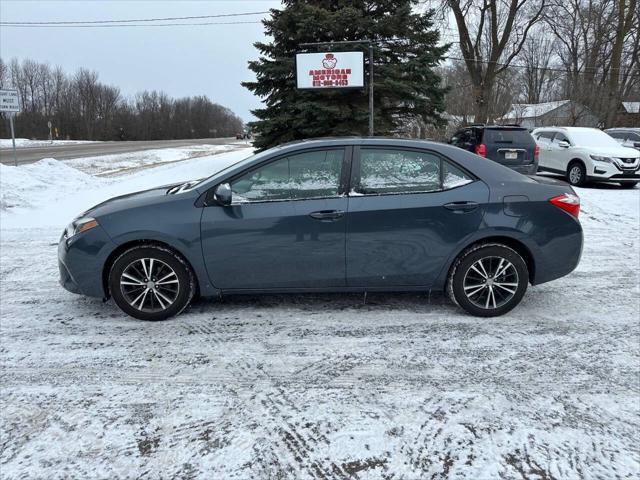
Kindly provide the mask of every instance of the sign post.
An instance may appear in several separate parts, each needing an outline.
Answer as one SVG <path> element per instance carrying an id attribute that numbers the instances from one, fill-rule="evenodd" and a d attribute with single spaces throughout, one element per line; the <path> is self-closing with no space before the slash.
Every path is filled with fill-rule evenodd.
<path id="1" fill-rule="evenodd" d="M 51 144 L 53 144 L 52 126 L 52 122 L 48 120 L 47 125 L 49 129 L 49 139 Z"/>
<path id="2" fill-rule="evenodd" d="M 351 88 L 364 88 L 364 52 L 325 52 L 323 53 L 301 53 L 296 55 L 297 89 Z M 369 102 L 369 120 L 368 124 L 369 136 L 374 136 L 374 109 L 373 86 L 373 43 L 369 40 L 361 41 L 344 41 L 309 43 L 301 44 L 301 47 L 321 46 L 368 45 L 369 67 L 369 82 L 368 86 Z"/>
<path id="3" fill-rule="evenodd" d="M 13 117 L 16 113 L 20 112 L 19 96 L 17 90 L 0 90 L 0 112 L 7 112 L 9 116 L 11 134 L 12 136 L 12 143 L 13 149 L 14 165 L 17 166 L 17 156 L 15 144 L 15 135 Z"/>

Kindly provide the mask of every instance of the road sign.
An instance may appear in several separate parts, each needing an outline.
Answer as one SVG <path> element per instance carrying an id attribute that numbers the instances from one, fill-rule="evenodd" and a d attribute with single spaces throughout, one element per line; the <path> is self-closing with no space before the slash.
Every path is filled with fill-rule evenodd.
<path id="1" fill-rule="evenodd" d="M 8 112 L 9 114 L 10 128 L 12 137 L 12 141 L 14 161 L 14 165 L 17 166 L 17 157 L 15 143 L 15 138 L 13 118 L 14 114 L 21 111 L 20 106 L 18 91 L 11 89 L 0 90 L 0 112 Z"/>
<path id="2" fill-rule="evenodd" d="M 296 66 L 297 88 L 302 89 L 351 88 L 364 88 L 364 52 L 324 52 L 322 53 L 304 53 L 296 54 Z"/>
<path id="3" fill-rule="evenodd" d="M 5 89 L 6 90 L 0 90 L 0 112 L 10 112 L 17 113 L 21 111 L 20 106 L 18 91 Z"/>
<path id="4" fill-rule="evenodd" d="M 52 125 L 52 123 L 53 122 L 49 121 L 47 123 L 48 128 L 51 129 Z"/>

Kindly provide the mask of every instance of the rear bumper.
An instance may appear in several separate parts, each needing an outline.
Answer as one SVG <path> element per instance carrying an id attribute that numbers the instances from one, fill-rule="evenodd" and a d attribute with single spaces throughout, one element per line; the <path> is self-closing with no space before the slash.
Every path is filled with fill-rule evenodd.
<path id="1" fill-rule="evenodd" d="M 578 220 L 570 219 L 572 223 L 562 227 L 563 232 L 555 232 L 561 235 L 551 239 L 543 246 L 539 247 L 539 251 L 536 257 L 535 271 L 531 280 L 533 285 L 544 283 L 560 278 L 569 274 L 577 267 L 581 259 L 583 248 L 583 233 L 582 228 Z"/>

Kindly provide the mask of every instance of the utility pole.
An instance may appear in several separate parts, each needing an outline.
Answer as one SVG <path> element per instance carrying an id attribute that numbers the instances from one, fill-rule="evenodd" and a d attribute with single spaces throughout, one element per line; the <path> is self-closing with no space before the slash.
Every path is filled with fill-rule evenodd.
<path id="1" fill-rule="evenodd" d="M 373 43 L 369 42 L 368 46 L 369 56 L 369 136 L 374 137 L 374 98 L 373 93 L 374 89 L 373 68 Z"/>
<path id="2" fill-rule="evenodd" d="M 14 113 L 10 112 L 9 115 L 10 123 L 10 127 L 12 139 L 13 154 L 14 162 L 14 166 L 18 166 L 16 149 L 15 140 L 14 123 L 13 121 Z"/>

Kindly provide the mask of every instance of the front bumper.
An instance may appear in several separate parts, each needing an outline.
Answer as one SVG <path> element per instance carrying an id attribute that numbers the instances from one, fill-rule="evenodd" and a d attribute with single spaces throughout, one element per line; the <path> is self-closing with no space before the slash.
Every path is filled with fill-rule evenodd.
<path id="1" fill-rule="evenodd" d="M 58 260 L 60 276 L 59 282 L 63 288 L 73 293 L 102 298 L 106 296 L 102 275 L 104 265 L 109 255 L 116 247 L 100 225 L 88 231 L 79 234 L 69 239 L 63 235 L 58 244 Z"/>
<path id="2" fill-rule="evenodd" d="M 637 162 L 629 166 L 622 164 L 609 163 L 594 161 L 593 160 L 591 169 L 587 173 L 588 180 L 594 181 L 617 182 L 640 182 L 640 164 Z"/>

